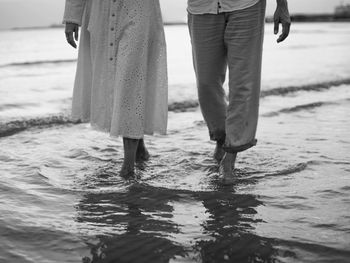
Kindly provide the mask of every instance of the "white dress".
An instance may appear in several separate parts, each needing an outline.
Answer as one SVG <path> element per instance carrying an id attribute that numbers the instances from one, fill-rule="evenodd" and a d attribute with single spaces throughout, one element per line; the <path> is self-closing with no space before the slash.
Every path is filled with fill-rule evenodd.
<path id="1" fill-rule="evenodd" d="M 73 22 L 81 25 L 81 31 L 77 69 L 73 95 L 72 112 L 72 118 L 90 122 L 92 126 L 108 132 L 113 136 L 120 136 L 137 139 L 142 138 L 146 134 L 160 133 L 165 135 L 167 124 L 167 112 L 168 108 L 166 47 L 159 0 L 66 0 L 64 22 Z"/>

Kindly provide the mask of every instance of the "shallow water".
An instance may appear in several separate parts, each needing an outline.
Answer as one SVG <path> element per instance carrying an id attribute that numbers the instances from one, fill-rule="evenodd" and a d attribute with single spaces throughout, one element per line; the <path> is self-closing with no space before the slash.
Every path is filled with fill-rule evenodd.
<path id="1" fill-rule="evenodd" d="M 350 116 L 350 65 L 349 52 L 340 56 L 340 52 L 349 51 L 349 27 L 342 24 L 297 24 L 295 30 L 295 38 L 278 50 L 271 44 L 265 45 L 265 70 L 258 135 L 258 146 L 239 155 L 237 166 L 237 181 L 231 185 L 222 185 L 218 179 L 218 168 L 211 156 L 214 144 L 208 141 L 208 132 L 196 104 L 195 93 L 188 49 L 177 57 L 173 45 L 169 44 L 170 90 L 169 132 L 167 136 L 146 137 L 146 142 L 152 155 L 150 161 L 137 166 L 137 180 L 126 181 L 117 175 L 122 161 L 122 146 L 120 140 L 91 129 L 88 124 L 73 124 L 66 115 L 69 107 L 74 64 L 70 62 L 24 66 L 5 66 L 0 69 L 0 173 L 0 262 L 230 262 L 348 262 L 350 255 L 350 219 L 349 138 Z M 37 57 L 30 48 L 23 57 L 29 61 L 36 59 L 60 59 L 54 53 L 50 55 L 45 50 Z M 187 34 L 185 27 L 167 27 L 168 41 Z M 273 57 L 274 51 L 291 62 L 285 67 L 275 67 Z M 308 48 L 309 38 L 325 40 L 318 47 Z M 46 33 L 54 38 L 58 31 L 53 30 Z M 312 59 L 319 60 L 319 64 L 308 65 Z M 306 63 L 301 63 L 296 54 L 302 55 Z M 268 33 L 265 41 L 272 41 L 272 35 Z M 19 59 L 15 60 L 3 64 L 17 63 Z M 58 45 L 54 50 L 65 50 Z"/>

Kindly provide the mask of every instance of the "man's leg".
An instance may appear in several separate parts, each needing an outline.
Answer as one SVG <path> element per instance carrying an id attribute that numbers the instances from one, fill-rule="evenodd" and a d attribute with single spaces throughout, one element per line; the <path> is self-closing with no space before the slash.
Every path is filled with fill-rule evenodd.
<path id="1" fill-rule="evenodd" d="M 226 14 L 228 21 L 225 33 L 225 41 L 228 51 L 229 77 L 229 102 L 226 121 L 226 138 L 224 148 L 228 153 L 224 161 L 225 167 L 229 167 L 230 162 L 233 169 L 237 152 L 243 151 L 255 145 L 256 141 L 255 136 L 257 127 L 261 77 L 262 48 L 263 44 L 265 12 L 266 0 L 260 0 L 257 4 L 246 9 L 232 12 Z"/>
<path id="2" fill-rule="evenodd" d="M 211 14 L 197 15 L 188 14 L 188 22 L 192 45 L 194 67 L 196 74 L 199 101 L 203 116 L 208 126 L 211 139 L 217 141 L 217 147 L 215 157 L 217 159 L 221 159 L 223 155 L 222 146 L 225 140 L 225 131 L 226 109 L 225 93 L 223 88 L 223 84 L 225 80 L 227 65 L 227 53 L 224 41 L 225 23 L 226 25 L 224 14 L 216 15 Z"/>

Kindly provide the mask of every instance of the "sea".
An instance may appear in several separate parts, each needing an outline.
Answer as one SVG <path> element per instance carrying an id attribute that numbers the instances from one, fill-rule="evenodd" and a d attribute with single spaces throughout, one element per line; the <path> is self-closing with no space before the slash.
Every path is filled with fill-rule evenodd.
<path id="1" fill-rule="evenodd" d="M 218 167 L 212 156 L 215 144 L 209 140 L 208 132 L 198 106 L 195 79 L 192 64 L 190 40 L 186 25 L 165 26 L 168 49 L 169 92 L 169 120 L 168 135 L 145 136 L 151 156 L 150 161 L 137 164 L 135 179 L 125 180 L 118 175 L 122 163 L 123 151 L 121 139 L 92 129 L 89 124 L 76 122 L 70 118 L 71 98 L 76 66 L 77 51 L 66 44 L 63 28 L 0 30 L 0 263 L 12 263 L 189 262 L 318 262 L 350 263 L 350 23 L 326 23 L 296 23 L 292 25 L 290 36 L 285 42 L 277 44 L 272 24 L 267 24 L 264 45 L 261 100 L 257 146 L 238 155 L 235 181 L 231 184 L 221 184 Z"/>

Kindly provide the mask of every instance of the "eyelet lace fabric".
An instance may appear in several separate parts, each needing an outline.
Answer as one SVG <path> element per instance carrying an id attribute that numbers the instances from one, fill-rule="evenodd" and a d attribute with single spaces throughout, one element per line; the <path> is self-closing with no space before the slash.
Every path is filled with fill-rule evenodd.
<path id="1" fill-rule="evenodd" d="M 167 125 L 167 111 L 168 107 L 166 45 L 160 8 L 158 0 L 118 0 L 98 1 L 86 0 L 85 9 L 82 21 L 77 70 L 74 88 L 72 114 L 73 118 L 91 122 L 92 126 L 101 130 L 109 132 L 113 136 L 121 136 L 129 138 L 141 138 L 146 134 L 150 135 L 156 133 L 165 134 Z M 66 18 L 67 21 L 75 18 Z"/>

